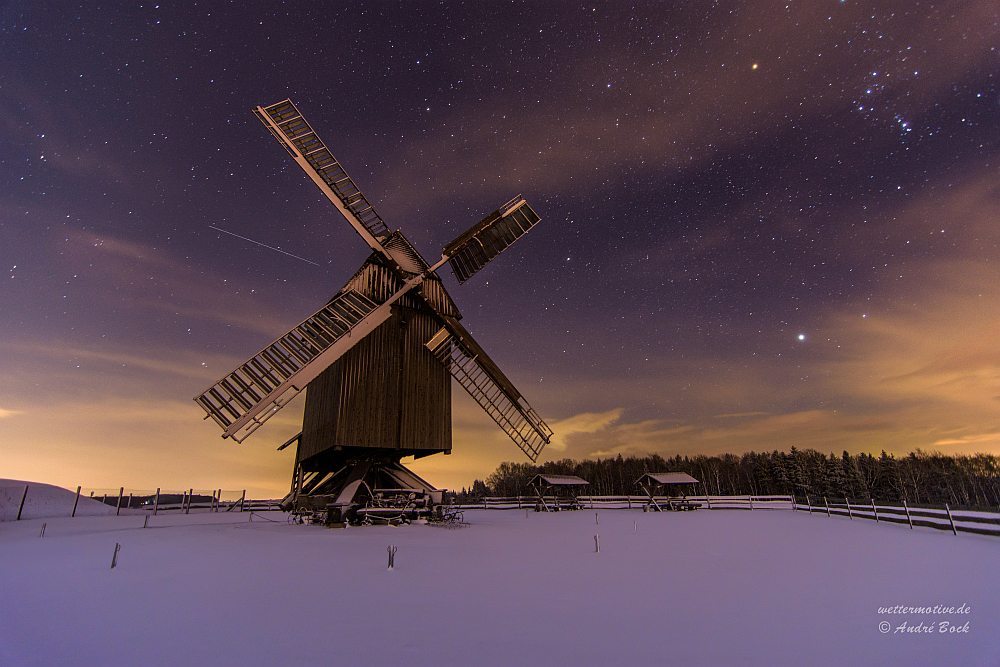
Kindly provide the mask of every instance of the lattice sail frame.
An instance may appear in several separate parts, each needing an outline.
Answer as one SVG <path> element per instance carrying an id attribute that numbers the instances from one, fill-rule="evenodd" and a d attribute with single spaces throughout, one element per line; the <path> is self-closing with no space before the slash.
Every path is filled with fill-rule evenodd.
<path id="1" fill-rule="evenodd" d="M 523 196 L 519 195 L 446 246 L 442 252 L 443 257 L 447 257 L 454 273 L 460 284 L 465 282 L 535 225 L 541 219 L 527 204 Z"/>
<path id="2" fill-rule="evenodd" d="M 241 442 L 294 397 L 319 373 L 307 368 L 324 355 L 339 357 L 368 333 L 387 319 L 391 311 L 361 294 L 347 289 L 332 301 L 220 380 L 194 399 L 224 431 L 224 436 Z"/>
<path id="3" fill-rule="evenodd" d="M 446 366 L 455 379 L 530 459 L 534 463 L 545 445 L 549 442 L 553 432 L 490 361 L 491 370 L 479 362 L 482 355 L 471 350 L 457 334 L 444 327 L 425 346 Z M 502 384 L 508 385 L 508 389 L 504 389 Z"/>

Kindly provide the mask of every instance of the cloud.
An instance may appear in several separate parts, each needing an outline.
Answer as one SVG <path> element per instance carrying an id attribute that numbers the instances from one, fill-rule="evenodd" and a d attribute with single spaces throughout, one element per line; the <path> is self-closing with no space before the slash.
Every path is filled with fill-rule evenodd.
<path id="1" fill-rule="evenodd" d="M 24 414 L 24 411 L 4 409 L 0 408 L 0 419 L 12 417 L 20 414 Z"/>
<path id="2" fill-rule="evenodd" d="M 553 450 L 561 452 L 566 450 L 570 439 L 579 434 L 593 434 L 606 430 L 619 419 L 623 411 L 623 408 L 617 408 L 601 413 L 581 413 L 554 423 L 550 425 L 554 433 L 548 446 Z"/>
<path id="3" fill-rule="evenodd" d="M 968 445 L 973 444 L 979 447 L 978 443 L 995 443 L 1000 444 L 1000 432 L 975 435 L 957 439 L 944 439 L 934 442 L 933 445 L 938 446 Z"/>
<path id="4" fill-rule="evenodd" d="M 765 416 L 769 413 L 758 411 L 750 412 L 724 414 L 716 415 L 712 418 L 717 419 L 732 419 L 737 418 L 756 417 Z"/>

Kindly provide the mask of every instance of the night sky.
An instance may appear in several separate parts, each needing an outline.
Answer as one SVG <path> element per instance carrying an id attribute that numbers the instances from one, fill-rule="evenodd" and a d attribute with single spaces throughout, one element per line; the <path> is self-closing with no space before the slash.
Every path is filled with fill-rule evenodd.
<path id="1" fill-rule="evenodd" d="M 0 475 L 72 486 L 252 489 L 251 493 L 280 498 L 289 484 L 294 452 L 274 450 L 299 429 L 301 398 L 242 444 L 224 439 L 191 398 L 327 302 L 367 257 L 368 247 L 250 112 L 290 97 L 392 228 L 400 228 L 429 261 L 449 241 L 520 192 L 543 221 L 464 286 L 440 272 L 468 328 L 557 434 L 542 460 L 656 453 L 666 456 L 812 448 L 825 452 L 1000 452 L 1000 7 L 995 0 L 946 2 L 824 0 L 654 3 L 345 3 L 344 7 L 292 2 L 74 4 L 31 1 L 0 3 L 0 259 Z M 460 488 L 522 454 L 460 388 L 455 387 L 453 455 L 420 460 L 413 468 L 441 487 Z M 215 227 L 279 249 L 287 255 L 218 231 Z"/>

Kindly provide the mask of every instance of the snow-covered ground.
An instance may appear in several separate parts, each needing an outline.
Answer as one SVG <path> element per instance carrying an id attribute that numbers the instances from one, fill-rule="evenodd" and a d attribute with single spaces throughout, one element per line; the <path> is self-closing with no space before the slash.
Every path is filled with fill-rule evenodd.
<path id="1" fill-rule="evenodd" d="M 16 520 L 20 508 L 22 519 L 27 519 L 71 516 L 76 502 L 76 492 L 52 485 L 18 480 L 0 479 L 0 521 Z M 115 515 L 115 509 L 91 498 L 81 496 L 76 507 L 76 517 Z M 28 486 L 28 494 L 24 495 L 25 486 Z M 20 503 L 24 496 L 23 509 Z"/>
<path id="2" fill-rule="evenodd" d="M 724 666 L 999 665 L 1000 661 L 1000 539 L 788 511 L 700 511 L 685 513 L 649 513 L 621 510 L 585 511 L 544 514 L 520 511 L 466 511 L 468 526 L 457 530 L 425 525 L 336 529 L 288 524 L 281 513 L 159 515 L 143 530 L 144 515 L 48 519 L 44 537 L 38 537 L 43 519 L 0 523 L 0 666 L 31 665 L 641 665 Z M 956 608 L 925 613 L 880 613 L 880 608 L 937 606 Z M 897 633 L 902 624 L 932 628 L 930 633 Z M 397 546 L 394 570 L 386 569 L 389 545 Z M 969 631 L 939 633 L 942 621 Z M 122 545 L 116 569 L 109 569 L 116 542 Z"/>

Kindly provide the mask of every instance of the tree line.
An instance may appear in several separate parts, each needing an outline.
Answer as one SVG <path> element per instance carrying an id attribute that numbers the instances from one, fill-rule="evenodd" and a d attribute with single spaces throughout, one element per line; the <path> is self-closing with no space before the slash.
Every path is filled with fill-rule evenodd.
<path id="1" fill-rule="evenodd" d="M 459 502 L 490 496 L 513 496 L 534 494 L 527 484 L 537 474 L 577 475 L 590 483 L 585 493 L 593 495 L 634 495 L 638 493 L 636 482 L 644 473 L 685 472 L 700 481 L 695 494 L 724 495 L 787 495 L 899 502 L 987 507 L 1000 505 L 1000 457 L 984 454 L 950 456 L 918 450 L 900 458 L 883 451 L 879 457 L 868 454 L 825 455 L 812 449 L 799 450 L 793 447 L 790 452 L 755 453 L 665 458 L 655 454 L 640 458 L 634 457 L 576 461 L 568 459 L 541 464 L 503 462 L 485 481 L 476 480 L 470 489 L 463 489 L 457 498 Z"/>

